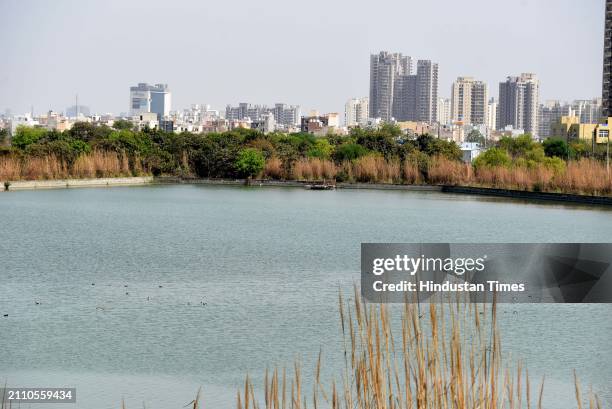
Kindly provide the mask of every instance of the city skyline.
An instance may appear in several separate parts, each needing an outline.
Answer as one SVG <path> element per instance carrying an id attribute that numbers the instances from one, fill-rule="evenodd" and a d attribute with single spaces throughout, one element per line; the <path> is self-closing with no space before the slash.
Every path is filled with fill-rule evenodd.
<path id="1" fill-rule="evenodd" d="M 95 3 L 85 12 L 75 2 L 61 1 L 52 6 L 36 1 L 9 1 L 0 4 L 0 13 L 11 17 L 0 29 L 0 37 L 9 39 L 5 44 L 6 63 L 0 69 L 0 111 L 9 108 L 15 113 L 28 112 L 32 104 L 37 113 L 52 109 L 60 111 L 73 104 L 75 94 L 94 112 L 127 112 L 125 88 L 139 82 L 168 83 L 173 91 L 173 107 L 186 107 L 193 103 L 207 103 L 218 109 L 239 101 L 271 104 L 281 101 L 302 106 L 302 111 L 341 112 L 348 98 L 368 96 L 369 55 L 384 50 L 432 60 L 439 64 L 439 97 L 449 97 L 452 82 L 459 76 L 472 76 L 488 83 L 493 97 L 498 83 L 514 73 L 535 72 L 541 80 L 541 100 L 556 99 L 567 101 L 601 96 L 604 2 L 599 0 L 584 1 L 577 8 L 572 1 L 517 1 L 511 6 L 483 0 L 473 0 L 457 5 L 449 1 L 404 5 L 384 2 L 376 6 L 389 11 L 388 21 L 374 21 L 364 7 L 349 8 L 346 2 L 328 5 L 320 24 L 308 13 L 276 1 L 259 2 L 257 18 L 251 18 L 249 4 L 204 6 L 188 1 L 178 1 L 170 6 L 161 2 Z M 237 45 L 216 33 L 240 33 L 255 32 L 262 41 Z M 398 29 L 390 24 L 408 9 L 417 18 Z M 506 21 L 520 21 L 520 24 L 503 24 L 496 16 L 502 10 Z M 349 34 L 355 37 L 354 44 L 347 46 L 340 40 Z M 270 40 L 275 34 L 292 39 L 278 42 Z M 591 21 L 587 30 L 577 28 L 580 21 Z M 311 44 L 313 49 L 306 53 L 301 49 Z M 134 24 L 146 20 L 157 24 Z M 435 13 L 442 6 L 448 13 Z M 76 53 L 90 57 L 71 58 Z M 468 17 L 471 25 L 463 24 Z"/>

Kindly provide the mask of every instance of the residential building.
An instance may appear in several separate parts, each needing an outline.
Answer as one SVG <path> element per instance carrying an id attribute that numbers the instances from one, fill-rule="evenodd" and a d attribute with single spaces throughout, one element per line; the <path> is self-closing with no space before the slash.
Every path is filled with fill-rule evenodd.
<path id="1" fill-rule="evenodd" d="M 320 115 L 316 112 L 312 112 L 310 116 L 303 116 L 301 119 L 301 124 L 300 128 L 301 132 L 311 133 L 319 136 L 323 136 L 336 131 L 339 127 L 339 113 L 331 113 Z"/>
<path id="2" fill-rule="evenodd" d="M 289 129 L 300 125 L 300 118 L 301 114 L 299 105 L 289 105 L 282 103 L 276 103 L 272 112 L 276 123 L 282 125 L 285 129 Z"/>
<path id="3" fill-rule="evenodd" d="M 603 117 L 605 118 L 612 117 L 612 0 L 606 0 L 605 5 L 605 20 L 604 39 L 603 62 L 603 74 L 602 89 Z"/>
<path id="4" fill-rule="evenodd" d="M 471 118 L 471 125 L 485 125 L 486 123 L 488 112 L 488 106 L 489 94 L 488 85 L 481 81 L 477 81 L 473 84 L 472 91 Z"/>
<path id="5" fill-rule="evenodd" d="M 458 77 L 453 84 L 451 91 L 451 120 L 465 124 L 481 125 L 486 123 L 488 108 L 488 88 L 487 84 L 481 81 L 477 81 L 472 77 Z"/>
<path id="6" fill-rule="evenodd" d="M 71 129 L 75 122 L 75 120 L 70 120 L 69 118 L 62 115 L 56 112 L 48 111 L 47 114 L 40 117 L 39 118 L 40 125 L 45 126 L 49 130 L 55 130 L 61 132 Z"/>
<path id="7" fill-rule="evenodd" d="M 135 127 L 141 130 L 147 128 L 151 129 L 155 129 L 159 127 L 159 123 L 158 114 L 153 112 L 144 112 L 146 113 L 141 113 L 137 115 L 132 116 L 131 120 Z"/>
<path id="8" fill-rule="evenodd" d="M 289 105 L 281 103 L 278 103 L 272 108 L 265 105 L 254 105 L 247 103 L 239 103 L 238 106 L 227 105 L 226 110 L 226 119 L 233 121 L 244 120 L 249 119 L 253 121 L 259 121 L 263 119 L 265 115 L 272 114 L 274 118 L 276 126 L 279 126 L 284 129 L 289 129 L 299 125 L 300 123 L 300 107 L 296 105 Z"/>
<path id="9" fill-rule="evenodd" d="M 595 98 L 590 100 L 575 100 L 572 104 L 572 110 L 575 115 L 580 118 L 581 123 L 598 123 L 603 119 L 602 98 Z"/>
<path id="10" fill-rule="evenodd" d="M 171 108 L 171 93 L 167 84 L 160 84 L 150 85 L 146 83 L 140 83 L 136 86 L 130 87 L 130 116 L 137 116 L 146 113 L 156 113 L 158 120 L 166 117 L 170 114 Z"/>
<path id="11" fill-rule="evenodd" d="M 91 114 L 90 109 L 88 106 L 82 105 L 73 105 L 71 106 L 66 108 L 65 116 L 69 118 L 76 118 L 79 116 L 89 117 Z"/>
<path id="12" fill-rule="evenodd" d="M 404 56 L 400 53 L 391 53 L 386 51 L 382 51 L 378 54 L 372 54 L 370 57 L 370 78 L 369 107 L 370 117 L 379 118 L 389 122 L 393 116 L 393 112 L 394 88 L 398 77 L 404 75 L 410 75 L 412 72 L 412 58 L 408 56 Z"/>
<path id="13" fill-rule="evenodd" d="M 427 60 L 418 60 L 416 74 L 412 74 L 412 58 L 403 56 L 399 53 L 393 53 L 381 52 L 380 54 L 371 56 L 369 117 L 378 118 L 388 122 L 392 120 L 401 121 L 414 121 L 432 123 L 438 121 L 438 64 Z"/>
<path id="14" fill-rule="evenodd" d="M 33 127 L 39 125 L 39 121 L 33 117 L 31 113 L 27 113 L 23 115 L 18 115 L 10 117 L 9 122 L 9 127 L 8 127 L 11 136 L 15 135 L 16 129 L 20 126 Z"/>
<path id="15" fill-rule="evenodd" d="M 399 75 L 395 80 L 392 113 L 394 119 L 401 122 L 404 121 L 417 121 L 417 92 L 418 86 L 417 75 L 407 74 L 405 75 Z"/>
<path id="16" fill-rule="evenodd" d="M 572 116 L 572 109 L 571 105 L 564 103 L 563 104 L 557 100 L 550 100 L 540 105 L 539 112 L 538 126 L 539 126 L 538 136 L 543 139 L 547 138 L 551 136 L 551 126 L 555 123 L 559 121 L 562 116 Z"/>
<path id="17" fill-rule="evenodd" d="M 491 98 L 488 103 L 487 112 L 487 118 L 486 125 L 489 130 L 496 130 L 497 126 L 498 104 L 495 98 Z"/>
<path id="18" fill-rule="evenodd" d="M 438 98 L 438 112 L 437 123 L 444 125 L 449 125 L 451 122 L 451 100 L 448 98 Z"/>
<path id="19" fill-rule="evenodd" d="M 276 131 L 276 123 L 274 115 L 270 112 L 262 115 L 261 119 L 251 122 L 251 128 L 259 131 L 265 134 Z"/>
<path id="20" fill-rule="evenodd" d="M 524 73 L 519 77 L 508 76 L 506 81 L 499 84 L 499 99 L 498 114 L 496 124 L 498 129 L 504 129 L 509 126 L 515 129 L 521 129 L 535 137 L 539 131 L 538 123 L 539 103 L 539 81 L 536 75 L 531 73 Z"/>
<path id="21" fill-rule="evenodd" d="M 438 94 L 438 64 L 434 63 L 429 60 L 419 60 L 417 63 L 417 113 L 416 120 L 431 123 L 435 122 L 437 118 Z"/>
<path id="22" fill-rule="evenodd" d="M 345 105 L 345 126 L 349 127 L 360 126 L 364 126 L 367 124 L 369 117 L 369 100 L 366 96 L 362 98 L 352 98 L 347 101 Z"/>

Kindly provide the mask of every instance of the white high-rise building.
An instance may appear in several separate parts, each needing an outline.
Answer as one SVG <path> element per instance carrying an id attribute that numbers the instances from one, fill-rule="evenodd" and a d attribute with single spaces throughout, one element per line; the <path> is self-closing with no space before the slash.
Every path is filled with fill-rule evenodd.
<path id="1" fill-rule="evenodd" d="M 488 103 L 487 112 L 487 117 L 486 126 L 487 126 L 489 130 L 496 130 L 497 128 L 497 114 L 498 104 L 495 98 L 491 98 Z"/>
<path id="2" fill-rule="evenodd" d="M 438 103 L 438 115 L 437 122 L 442 125 L 449 125 L 451 122 L 451 100 L 447 98 L 439 98 Z"/>
<path id="3" fill-rule="evenodd" d="M 451 91 L 451 120 L 463 122 L 464 124 L 479 125 L 484 125 L 487 119 L 488 103 L 488 88 L 487 84 L 481 81 L 477 81 L 470 77 L 459 77 L 453 84 Z"/>
<path id="4" fill-rule="evenodd" d="M 171 110 L 171 94 L 167 84 L 160 84 L 150 85 L 146 83 L 140 83 L 136 86 L 130 87 L 130 115 L 135 116 L 146 113 L 154 113 L 161 119 L 168 116 Z"/>
<path id="5" fill-rule="evenodd" d="M 345 126 L 349 127 L 358 126 L 363 126 L 367 124 L 369 117 L 369 100 L 366 96 L 361 98 L 352 98 L 346 102 L 345 107 Z"/>

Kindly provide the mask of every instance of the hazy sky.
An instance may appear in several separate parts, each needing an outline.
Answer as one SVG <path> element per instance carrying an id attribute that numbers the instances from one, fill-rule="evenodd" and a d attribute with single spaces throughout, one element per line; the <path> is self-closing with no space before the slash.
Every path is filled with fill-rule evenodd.
<path id="1" fill-rule="evenodd" d="M 186 107 L 193 103 L 207 103 L 222 111 L 227 103 L 247 102 L 269 104 L 280 102 L 301 105 L 303 113 L 313 109 L 342 112 L 346 99 L 355 96 L 368 96 L 369 54 L 381 50 L 398 51 L 415 58 L 430 59 L 439 63 L 439 94 L 448 98 L 452 81 L 462 74 L 488 81 L 491 96 L 497 96 L 499 80 L 524 72 L 536 72 L 541 79 L 541 98 L 567 100 L 600 96 L 601 89 L 604 11 L 604 0 L 313 0 L 303 1 L 281 0 L 73 0 L 0 0 L 0 112 L 9 107 L 15 113 L 27 112 L 33 104 L 36 114 L 50 109 L 61 111 L 74 103 L 74 95 L 78 92 L 80 102 L 94 111 L 120 113 L 128 110 L 129 86 L 139 82 L 168 83 L 173 94 L 173 109 Z"/>

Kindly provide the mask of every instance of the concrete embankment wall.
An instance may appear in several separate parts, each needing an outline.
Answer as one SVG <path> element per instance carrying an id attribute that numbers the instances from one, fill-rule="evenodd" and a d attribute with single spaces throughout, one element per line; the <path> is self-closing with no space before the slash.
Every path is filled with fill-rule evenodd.
<path id="1" fill-rule="evenodd" d="M 154 182 L 153 176 L 146 176 L 144 177 L 103 178 L 81 179 L 42 180 L 20 181 L 11 181 L 8 186 L 9 191 L 23 190 L 46 189 L 89 187 L 122 186 L 150 184 Z M 7 190 L 3 181 L 0 185 L 0 191 Z"/>
<path id="2" fill-rule="evenodd" d="M 352 183 L 338 183 L 336 188 L 347 189 L 364 189 L 387 190 L 429 191 L 442 191 L 442 186 L 434 185 L 412 185 L 390 184 L 386 184 Z"/>
<path id="3" fill-rule="evenodd" d="M 210 179 L 190 178 L 168 177 L 161 177 L 155 178 L 155 182 L 161 184 L 194 184 L 217 185 L 226 185 L 235 186 L 246 185 L 246 179 L 235 179 L 231 180 L 221 179 Z M 294 187 L 303 187 L 308 184 L 307 182 L 291 181 L 265 180 L 252 179 L 250 185 L 253 186 L 271 186 Z"/>
<path id="4" fill-rule="evenodd" d="M 449 193 L 454 193 L 512 198 L 519 199 L 536 200 L 565 202 L 598 205 L 612 206 L 612 197 L 602 196 L 595 196 L 579 195 L 559 193 L 525 191 L 501 189 L 476 187 L 452 186 L 443 186 L 441 191 Z"/>
<path id="5" fill-rule="evenodd" d="M 390 184 L 362 183 L 337 183 L 336 186 L 339 189 L 364 189 L 387 190 L 433 191 L 441 191 L 443 186 L 431 185 L 412 185 Z M 155 179 L 156 183 L 164 183 L 171 184 L 175 183 L 190 184 L 223 185 L 246 185 L 246 179 L 227 180 L 213 179 L 183 179 L 175 177 L 162 177 Z M 269 186 L 292 187 L 302 187 L 314 183 L 307 181 L 290 181 L 268 180 L 259 180 L 255 179 L 251 181 L 251 186 Z"/>

